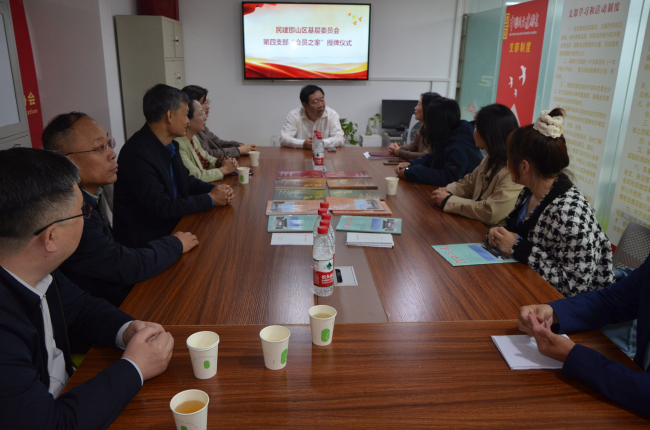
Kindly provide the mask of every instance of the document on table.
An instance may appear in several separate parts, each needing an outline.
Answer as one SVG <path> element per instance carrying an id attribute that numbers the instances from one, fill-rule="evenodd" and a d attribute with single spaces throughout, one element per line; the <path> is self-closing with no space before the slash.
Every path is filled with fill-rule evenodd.
<path id="1" fill-rule="evenodd" d="M 516 260 L 510 257 L 505 255 L 499 250 L 485 243 L 468 243 L 466 244 L 442 245 L 432 246 L 432 248 L 448 261 L 453 266 L 462 266 L 487 264 L 508 263 L 516 262 Z"/>
<path id="2" fill-rule="evenodd" d="M 304 233 L 306 234 L 298 233 L 273 233 L 272 236 L 271 245 L 303 245 L 313 246 L 313 233 Z"/>
<path id="3" fill-rule="evenodd" d="M 348 232 L 347 235 L 346 245 L 351 246 L 378 247 L 392 248 L 394 245 L 393 236 L 390 234 L 359 233 L 354 232 Z"/>
<path id="4" fill-rule="evenodd" d="M 543 355 L 539 352 L 535 338 L 524 334 L 524 335 L 490 336 L 511 369 L 516 370 L 543 369 L 562 369 L 564 363 Z"/>

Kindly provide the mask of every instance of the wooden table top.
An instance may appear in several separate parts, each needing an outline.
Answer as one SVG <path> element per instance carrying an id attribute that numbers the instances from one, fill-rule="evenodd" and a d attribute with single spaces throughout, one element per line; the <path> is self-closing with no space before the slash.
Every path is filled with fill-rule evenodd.
<path id="1" fill-rule="evenodd" d="M 559 370 L 511 371 L 490 338 L 491 335 L 518 334 L 515 321 L 483 321 L 475 322 L 400 323 L 386 324 L 339 324 L 335 326 L 332 344 L 323 348 L 312 345 L 309 325 L 289 326 L 291 333 L 287 365 L 284 370 L 272 371 L 264 367 L 259 332 L 263 326 L 166 326 L 175 338 L 174 354 L 167 370 L 161 375 L 147 382 L 110 429 L 170 429 L 175 427 L 168 401 L 177 393 L 187 389 L 201 389 L 210 395 L 208 428 L 376 428 L 625 428 L 648 427 L 650 419 L 614 403 L 582 383 L 564 376 Z M 191 333 L 210 329 L 220 335 L 217 375 L 211 379 L 199 380 L 194 377 L 185 341 Z M 65 388 L 79 385 L 120 357 L 120 352 L 108 349 L 93 348 Z M 599 331 L 570 335 L 574 341 L 593 348 L 633 369 L 639 369 Z"/>
<path id="2" fill-rule="evenodd" d="M 266 204 L 274 195 L 274 181 L 278 170 L 304 170 L 304 160 L 311 157 L 311 151 L 272 147 L 261 147 L 260 167 L 252 168 L 254 173 L 248 185 L 239 185 L 233 176 L 224 181 L 234 187 L 236 198 L 233 204 L 184 217 L 177 227 L 177 231 L 190 231 L 198 236 L 199 246 L 181 257 L 172 267 L 150 280 L 137 284 L 121 308 L 138 319 L 176 325 L 199 324 L 308 324 L 307 310 L 315 303 L 311 289 L 311 248 L 296 246 L 270 246 L 271 234 L 267 232 Z M 403 218 L 402 234 L 394 236 L 395 248 L 365 248 L 364 252 L 389 322 L 410 322 L 514 319 L 521 305 L 552 301 L 563 297 L 527 265 L 519 263 L 460 267 L 453 267 L 432 249 L 431 245 L 477 242 L 483 242 L 488 228 L 480 222 L 444 213 L 430 199 L 431 192 L 435 187 L 400 180 L 397 196 L 386 196 L 394 217 Z M 385 194 L 385 176 L 394 176 L 394 166 L 387 166 L 380 160 L 368 160 L 361 154 L 368 149 L 347 147 L 326 155 L 338 170 L 367 170 L 372 174 L 381 192 Z M 242 157 L 239 164 L 249 166 L 249 157 Z M 380 152 L 386 148 L 372 148 Z"/>

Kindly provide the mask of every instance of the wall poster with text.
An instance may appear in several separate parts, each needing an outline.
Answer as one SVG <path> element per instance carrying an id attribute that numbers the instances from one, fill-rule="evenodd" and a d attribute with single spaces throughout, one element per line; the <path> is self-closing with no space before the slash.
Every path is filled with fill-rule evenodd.
<path id="1" fill-rule="evenodd" d="M 536 96 L 548 5 L 548 0 L 535 0 L 507 7 L 503 31 L 503 38 L 496 101 L 510 108 L 516 116 L 521 126 L 532 124 Z"/>

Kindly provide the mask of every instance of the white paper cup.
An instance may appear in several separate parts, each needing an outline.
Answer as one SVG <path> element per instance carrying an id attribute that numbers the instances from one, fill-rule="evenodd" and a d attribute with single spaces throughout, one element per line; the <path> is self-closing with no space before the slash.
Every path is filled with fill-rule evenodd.
<path id="1" fill-rule="evenodd" d="M 399 178 L 397 177 L 386 177 L 386 189 L 387 195 L 396 195 L 397 191 L 397 187 Z"/>
<path id="2" fill-rule="evenodd" d="M 205 430 L 207 427 L 207 417 L 209 400 L 209 396 L 204 391 L 192 389 L 181 392 L 174 396 L 170 402 L 170 407 L 173 413 L 177 430 Z M 176 412 L 176 408 L 181 404 L 191 400 L 197 400 L 205 403 L 204 407 L 199 411 L 189 414 L 185 414 Z"/>
<path id="3" fill-rule="evenodd" d="M 310 308 L 309 310 L 312 340 L 313 344 L 320 346 L 325 346 L 330 344 L 332 340 L 335 319 L 337 312 L 334 308 L 326 305 L 318 305 Z M 316 318 L 315 316 L 320 314 L 325 314 L 329 316 L 326 318 Z"/>
<path id="4" fill-rule="evenodd" d="M 290 334 L 290 330 L 282 326 L 275 325 L 266 327 L 260 331 L 260 336 L 262 344 L 265 366 L 271 370 L 278 370 L 283 368 L 286 366 L 288 354 L 288 347 Z"/>
<path id="5" fill-rule="evenodd" d="M 199 379 L 208 379 L 216 375 L 217 369 L 218 350 L 219 338 L 218 334 L 210 331 L 203 331 L 195 333 L 188 337 L 186 344 L 189 350 L 195 377 Z"/>
<path id="6" fill-rule="evenodd" d="M 258 151 L 251 151 L 250 150 L 249 155 L 251 161 L 251 165 L 252 167 L 256 167 L 259 166 L 259 162 L 260 152 Z"/>
<path id="7" fill-rule="evenodd" d="M 248 184 L 249 182 L 249 174 L 250 168 L 248 167 L 238 167 L 237 170 L 239 178 L 239 183 L 242 184 Z"/>

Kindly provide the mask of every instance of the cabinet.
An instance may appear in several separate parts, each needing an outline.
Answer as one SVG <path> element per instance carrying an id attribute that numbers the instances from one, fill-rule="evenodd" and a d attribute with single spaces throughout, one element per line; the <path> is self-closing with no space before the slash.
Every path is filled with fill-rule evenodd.
<path id="1" fill-rule="evenodd" d="M 183 52 L 183 42 L 182 23 L 162 16 L 116 16 L 115 21 L 121 84 L 122 99 L 125 129 L 125 135 L 127 139 L 142 127 L 145 122 L 142 106 L 143 96 L 148 89 L 157 84 L 162 83 L 181 89 L 185 86 L 185 72 Z"/>
<path id="2" fill-rule="evenodd" d="M 14 33 L 8 0 L 0 0 L 0 149 L 6 149 L 17 146 L 31 147 L 28 122 L 19 67 Z"/>

